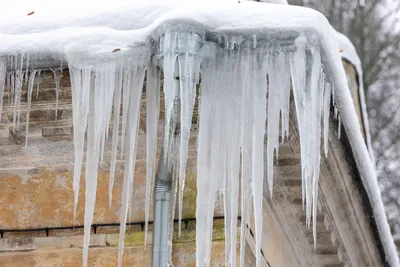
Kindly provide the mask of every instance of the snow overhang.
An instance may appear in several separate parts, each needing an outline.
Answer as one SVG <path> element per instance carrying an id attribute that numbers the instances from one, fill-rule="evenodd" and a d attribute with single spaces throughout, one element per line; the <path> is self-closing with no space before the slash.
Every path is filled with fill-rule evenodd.
<path id="1" fill-rule="evenodd" d="M 323 68 L 328 78 L 335 88 L 334 97 L 358 167 L 359 172 L 373 209 L 374 216 L 387 259 L 391 266 L 400 266 L 397 254 L 387 221 L 373 165 L 358 126 L 358 121 L 342 66 L 337 41 L 337 35 L 333 32 L 329 23 L 323 15 L 313 10 L 299 7 L 257 3 L 224 1 L 209 3 L 205 2 L 185 4 L 181 1 L 169 1 L 165 3 L 149 4 L 115 8 L 111 11 L 89 15 L 80 15 L 60 16 L 50 13 L 16 16 L 13 20 L 0 22 L 0 55 L 7 63 L 7 69 L 13 69 L 14 59 L 17 54 L 23 59 L 29 57 L 29 66 L 40 69 L 58 66 L 66 62 L 78 67 L 82 64 L 88 65 L 114 61 L 120 63 L 156 56 L 160 50 L 157 46 L 159 39 L 167 31 L 181 31 L 194 33 L 201 37 L 203 46 L 198 50 L 199 55 L 206 57 L 211 55 L 212 46 L 219 45 L 248 43 L 255 46 L 283 45 L 295 49 L 299 37 L 306 40 L 309 47 L 316 47 L 320 49 Z M 224 41 L 229 37 L 229 42 Z"/>
<path id="2" fill-rule="evenodd" d="M 362 122 L 364 127 L 365 135 L 367 146 L 369 150 L 372 162 L 375 166 L 375 161 L 370 132 L 368 115 L 366 102 L 365 97 L 364 85 L 363 80 L 363 71 L 360 59 L 354 46 L 347 36 L 339 32 L 335 31 L 336 38 L 339 44 L 339 48 L 343 50 L 342 54 L 342 58 L 346 60 L 352 64 L 356 70 L 358 78 L 359 99 L 361 104 Z"/>

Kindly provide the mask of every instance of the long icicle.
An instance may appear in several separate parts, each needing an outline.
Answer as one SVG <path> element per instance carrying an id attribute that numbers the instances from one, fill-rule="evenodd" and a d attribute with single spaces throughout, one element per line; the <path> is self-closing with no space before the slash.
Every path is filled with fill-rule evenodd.
<path id="1" fill-rule="evenodd" d="M 188 146 L 192 121 L 193 112 L 196 95 L 196 90 L 197 74 L 199 71 L 200 63 L 197 57 L 192 54 L 187 53 L 178 57 L 179 68 L 181 112 L 180 117 L 181 115 L 180 121 L 181 125 L 180 130 L 180 142 L 179 165 L 179 188 L 178 227 L 179 237 L 181 234 L 181 226 L 183 203 L 183 194 L 186 175 L 186 166 L 188 155 Z M 178 36 L 178 47 L 181 49 L 193 45 L 192 39 L 192 35 L 189 34 L 187 37 L 181 33 L 182 36 Z"/>
<path id="2" fill-rule="evenodd" d="M 118 69 L 116 73 L 114 96 L 113 124 L 112 143 L 112 148 L 110 164 L 109 192 L 109 207 L 112 208 L 113 189 L 115 176 L 115 172 L 117 156 L 118 140 L 119 134 L 120 118 L 121 100 L 121 96 L 123 80 L 123 69 Z"/>
<path id="3" fill-rule="evenodd" d="M 124 150 L 125 150 L 125 162 L 124 179 L 122 197 L 122 203 L 120 215 L 120 231 L 118 253 L 118 266 L 122 267 L 122 257 L 123 253 L 126 224 L 132 194 L 134 179 L 134 175 L 136 156 L 137 139 L 140 110 L 140 105 L 143 86 L 145 70 L 145 68 L 141 66 L 134 66 L 133 70 L 128 70 L 133 72 L 133 75 L 130 75 L 131 80 L 129 84 L 131 85 L 129 97 L 127 119 L 127 126 L 128 126 L 126 135 L 127 139 Z"/>
<path id="4" fill-rule="evenodd" d="M 94 208 L 96 197 L 98 167 L 100 152 L 101 124 L 101 116 L 102 112 L 101 107 L 101 99 L 103 87 L 102 71 L 95 69 L 94 76 L 94 81 L 91 81 L 89 100 L 89 111 L 88 122 L 87 143 L 86 162 L 85 177 L 85 183 L 86 187 L 85 194 L 85 205 L 84 228 L 83 264 L 83 267 L 87 267 L 88 257 L 88 252 L 90 240 L 91 226 L 93 220 Z"/>
<path id="5" fill-rule="evenodd" d="M 27 105 L 26 123 L 25 142 L 25 147 L 29 146 L 28 145 L 28 140 L 29 126 L 30 114 L 32 98 L 32 94 L 33 90 L 34 82 L 37 71 L 36 70 L 32 70 L 30 75 L 29 78 L 28 86 Z M 1 91 L 0 94 L 1 96 Z"/>
<path id="6" fill-rule="evenodd" d="M 144 242 L 146 247 L 147 241 L 148 228 L 149 214 L 149 209 L 152 198 L 152 194 L 154 186 L 156 166 L 157 137 L 160 104 L 160 72 L 158 68 L 152 66 L 148 68 L 147 74 L 146 97 L 146 185 L 145 218 L 145 240 Z"/>
<path id="7" fill-rule="evenodd" d="M 73 111 L 73 124 L 74 154 L 74 170 L 73 179 L 74 201 L 73 223 L 75 226 L 76 213 L 79 194 L 80 182 L 85 141 L 85 137 L 88 121 L 90 97 L 90 91 L 92 80 L 92 69 L 89 67 L 82 69 L 78 69 L 71 65 L 69 67 L 71 78 Z"/>
<path id="8" fill-rule="evenodd" d="M 2 116 L 3 98 L 4 91 L 6 84 L 7 75 L 6 68 L 6 62 L 2 61 L 0 61 L 0 124 L 1 122 Z"/>
<path id="9" fill-rule="evenodd" d="M 58 119 L 58 110 L 59 100 L 60 84 L 62 76 L 62 70 L 53 70 L 54 79 L 55 85 L 56 101 L 55 114 L 55 121 L 59 120 Z"/>

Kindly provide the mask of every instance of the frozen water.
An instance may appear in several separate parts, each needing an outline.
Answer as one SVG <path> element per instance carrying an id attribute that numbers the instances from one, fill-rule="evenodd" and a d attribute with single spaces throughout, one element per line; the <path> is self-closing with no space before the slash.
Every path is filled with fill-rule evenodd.
<path id="1" fill-rule="evenodd" d="M 28 144 L 28 133 L 29 125 L 30 113 L 32 97 L 33 88 L 34 84 L 34 81 L 37 71 L 35 70 L 30 73 L 28 86 L 27 105 L 26 123 L 25 146 L 29 145 Z M 1 97 L 1 93 L 0 91 L 0 95 Z"/>
<path id="2" fill-rule="evenodd" d="M 111 209 L 112 205 L 113 189 L 115 176 L 115 172 L 117 156 L 118 143 L 120 120 L 121 98 L 122 87 L 123 83 L 123 69 L 117 69 L 115 81 L 114 99 L 113 122 L 112 144 L 112 148 L 110 164 L 110 168 L 109 191 L 109 206 Z"/>
<path id="3" fill-rule="evenodd" d="M 127 217 L 133 189 L 136 154 L 137 137 L 139 126 L 140 104 L 145 72 L 145 67 L 140 65 L 134 65 L 125 71 L 131 73 L 125 77 L 129 78 L 126 84 L 127 88 L 130 92 L 128 101 L 129 107 L 128 112 L 123 116 L 126 116 L 127 129 L 125 138 L 126 138 L 125 147 L 122 148 L 125 150 L 125 162 L 124 177 L 122 197 L 122 204 L 120 218 L 121 225 L 120 228 L 120 232 L 118 254 L 118 266 L 122 266 L 122 255 L 124 247 L 124 241 Z"/>
<path id="4" fill-rule="evenodd" d="M 84 153 L 85 137 L 87 126 L 89 111 L 89 98 L 92 74 L 92 71 L 90 67 L 83 69 L 78 69 L 71 65 L 70 64 L 69 69 L 71 75 L 73 118 L 73 129 L 74 151 L 75 154 L 74 161 L 73 187 L 74 191 L 74 219 L 73 223 L 75 224 L 75 219 L 79 193 L 81 172 L 82 168 L 82 162 Z"/>
<path id="5" fill-rule="evenodd" d="M 160 70 L 155 67 L 149 67 L 147 71 L 146 101 L 146 131 L 147 135 L 146 142 L 146 190 L 145 213 L 145 246 L 147 243 L 148 224 L 149 214 L 149 208 L 152 198 L 152 194 L 154 185 L 156 170 L 157 133 L 157 129 L 159 116 L 160 104 Z"/>
<path id="6" fill-rule="evenodd" d="M 58 114 L 58 109 L 59 99 L 60 83 L 62 76 L 62 69 L 60 70 L 53 70 L 54 79 L 55 85 L 56 101 L 55 114 L 55 119 L 57 122 Z"/>
<path id="7" fill-rule="evenodd" d="M 7 76 L 6 67 L 6 63 L 2 61 L 0 61 L 0 121 L 1 123 L 1 118 L 3 102 L 3 96 L 5 87 L 7 87 L 8 87 L 9 83 L 8 74 Z M 6 85 L 6 79 L 7 81 L 7 86 Z"/>
<path id="8" fill-rule="evenodd" d="M 154 69 L 147 56 L 130 56 L 136 52 L 159 46 L 163 61 L 165 105 L 165 132 L 164 147 L 169 149 L 172 139 L 170 124 L 177 95 L 174 84 L 179 80 L 180 118 L 178 162 L 175 166 L 175 187 L 177 191 L 179 220 L 182 216 L 182 194 L 184 187 L 188 145 L 197 83 L 201 80 L 199 98 L 199 125 L 197 159 L 197 193 L 196 266 L 210 265 L 214 205 L 218 194 L 222 192 L 224 201 L 226 242 L 226 266 L 236 266 L 237 216 L 241 214 L 240 264 L 244 264 L 244 241 L 252 210 L 254 214 L 257 267 L 261 264 L 262 211 L 264 180 L 268 182 L 269 192 L 273 192 L 273 165 L 279 154 L 279 145 L 289 135 L 290 78 L 300 136 L 302 192 L 308 227 L 312 224 L 315 239 L 321 136 L 323 132 L 325 155 L 328 151 L 328 127 L 332 94 L 335 111 L 349 138 L 361 176 L 374 208 L 375 217 L 389 261 L 395 266 L 398 262 L 384 213 L 372 165 L 367 154 L 358 126 L 333 32 L 324 17 L 314 11 L 282 5 L 259 5 L 247 2 L 238 6 L 236 1 L 212 4 L 195 3 L 189 8 L 182 6 L 182 0 L 144 7 L 125 9 L 83 19 L 54 21 L 54 14 L 32 20 L 0 24 L 2 42 L 0 52 L 15 54 L 6 59 L 12 70 L 6 76 L 0 64 L 0 81 L 5 80 L 14 106 L 13 120 L 15 129 L 19 128 L 22 85 L 29 68 L 33 69 L 32 54 L 50 54 L 54 58 L 66 58 L 69 64 L 72 85 L 75 158 L 73 185 L 75 194 L 73 207 L 76 211 L 85 143 L 86 149 L 85 179 L 86 187 L 83 262 L 87 265 L 88 249 L 95 202 L 99 163 L 103 157 L 111 116 L 113 125 L 109 197 L 111 202 L 119 142 L 125 170 L 122 195 L 120 240 L 118 258 L 121 267 L 125 226 L 133 189 L 140 104 L 144 77 L 147 70 L 147 161 L 145 217 L 147 223 L 155 169 L 160 73 Z M 189 19 L 193 23 L 186 26 L 198 34 L 189 34 L 181 28 L 179 32 L 168 29 L 159 42 L 159 34 L 164 32 L 167 22 Z M 275 30 L 289 30 L 295 34 L 280 42 Z M 134 16 L 125 23 L 114 19 L 116 15 L 125 17 Z M 119 133 L 119 112 L 122 103 L 122 125 Z M 219 41 L 217 45 L 204 39 L 204 35 Z M 268 32 L 267 42 L 264 35 L 253 33 Z M 197 38 L 201 39 L 201 47 L 196 46 Z M 111 53 L 116 47 L 121 52 Z M 310 24 L 319 26 L 310 30 Z M 239 194 L 241 199 L 239 212 Z"/>

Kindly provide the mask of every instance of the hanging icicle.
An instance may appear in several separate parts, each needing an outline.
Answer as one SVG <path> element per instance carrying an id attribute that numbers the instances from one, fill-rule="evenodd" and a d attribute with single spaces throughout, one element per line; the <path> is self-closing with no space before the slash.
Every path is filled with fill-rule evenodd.
<path id="1" fill-rule="evenodd" d="M 8 78 L 9 76 L 7 75 L 6 68 L 6 62 L 2 61 L 0 61 L 0 124 L 1 122 L 2 116 L 3 98 L 5 88 L 8 87 L 10 82 Z M 7 86 L 6 84 L 7 82 Z"/>
<path id="2" fill-rule="evenodd" d="M 30 112 L 32 99 L 32 95 L 34 83 L 34 80 L 37 72 L 36 70 L 32 70 L 29 77 L 28 87 L 27 104 L 26 124 L 25 143 L 25 147 L 29 146 L 28 145 L 29 122 L 30 118 Z"/>
<path id="3" fill-rule="evenodd" d="M 219 46 L 210 47 L 207 58 L 200 54 L 196 35 L 183 32 L 166 32 L 160 43 L 164 69 L 165 127 L 163 146 L 173 159 L 168 162 L 174 170 L 174 190 L 172 203 L 177 203 L 180 235 L 188 148 L 197 88 L 201 78 L 199 101 L 197 159 L 196 266 L 210 265 L 214 208 L 217 196 L 222 192 L 225 217 L 225 266 L 236 266 L 237 218 L 241 213 L 239 266 L 244 266 L 245 241 L 253 210 L 256 259 L 257 266 L 261 266 L 263 199 L 264 185 L 267 180 L 271 197 L 273 192 L 273 164 L 278 158 L 280 144 L 285 142 L 289 134 L 289 119 L 291 84 L 297 116 L 301 149 L 302 194 L 308 228 L 313 225 L 314 243 L 315 247 L 317 205 L 321 134 L 323 135 L 325 155 L 328 151 L 329 116 L 333 87 L 323 71 L 319 47 L 302 35 L 297 38 L 294 47 L 286 51 L 279 43 L 258 44 L 256 35 L 249 41 L 239 42 L 240 37 L 219 36 Z M 121 157 L 125 162 L 120 215 L 121 224 L 118 257 L 118 267 L 122 264 L 126 224 L 132 200 L 142 89 L 146 75 L 146 151 L 145 243 L 147 243 L 148 220 L 156 167 L 157 135 L 160 106 L 160 94 L 161 72 L 147 61 L 140 60 L 134 63 L 108 61 L 101 64 L 70 64 L 72 92 L 75 156 L 73 182 L 74 196 L 74 224 L 76 215 L 84 153 L 86 153 L 85 176 L 85 202 L 83 262 L 87 266 L 90 232 L 94 212 L 99 164 L 103 159 L 111 120 L 112 126 L 109 191 L 109 204 L 112 208 L 112 194 L 115 178 L 118 147 L 120 143 Z M 15 71 L 6 74 L 5 65 L 0 65 L 0 97 L 5 85 L 14 104 L 13 122 L 18 130 L 22 86 L 25 73 L 22 68 L 29 65 L 23 54 L 11 58 Z M 31 71 L 28 83 L 28 123 L 35 76 L 38 71 Z M 56 86 L 56 103 L 60 88 L 61 71 L 55 70 L 54 74 Z M 169 251 L 172 247 L 173 221 L 170 221 Z M 170 219 L 174 218 L 175 208 L 173 204 Z M 179 121 L 173 121 L 173 117 L 177 112 Z M 121 107 L 122 117 L 120 126 Z"/>
<path id="4" fill-rule="evenodd" d="M 55 85 L 56 100 L 55 115 L 55 121 L 57 121 L 58 117 L 58 110 L 59 100 L 60 84 L 62 76 L 62 69 L 60 70 L 53 70 L 53 73 Z"/>
<path id="5" fill-rule="evenodd" d="M 155 177 L 156 173 L 156 162 L 157 140 L 158 122 L 159 118 L 160 104 L 160 74 L 160 70 L 156 67 L 150 66 L 147 71 L 146 100 L 146 134 L 147 132 L 146 141 L 146 190 L 145 213 L 145 247 L 147 243 L 148 225 L 150 204 L 152 199 L 152 194 L 154 186 Z"/>

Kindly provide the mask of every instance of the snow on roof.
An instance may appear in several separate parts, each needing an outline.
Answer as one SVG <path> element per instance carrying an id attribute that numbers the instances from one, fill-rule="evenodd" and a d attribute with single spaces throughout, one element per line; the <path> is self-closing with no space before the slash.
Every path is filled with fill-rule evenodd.
<path id="1" fill-rule="evenodd" d="M 51 54 L 60 57 L 64 57 L 68 54 L 73 53 L 103 60 L 107 57 L 111 59 L 132 52 L 132 48 L 147 42 L 153 33 L 165 23 L 171 23 L 178 20 L 189 21 L 198 25 L 201 30 L 211 30 L 215 32 L 229 31 L 262 33 L 266 28 L 271 29 L 289 28 L 301 30 L 312 29 L 316 31 L 321 29 L 315 25 L 326 25 L 326 19 L 316 11 L 299 7 L 270 4 L 264 5 L 248 1 L 240 3 L 236 1 L 225 0 L 216 2 L 208 0 L 188 4 L 183 1 L 176 0 L 160 2 L 154 1 L 144 4 L 139 2 L 135 5 L 124 5 L 124 1 L 112 8 L 107 7 L 102 9 L 100 4 L 95 11 L 87 13 L 74 11 L 80 10 L 80 3 L 75 1 L 61 10 L 38 8 L 32 16 L 26 16 L 29 11 L 19 8 L 2 10 L 0 16 L 0 37 L 2 41 L 0 48 L 0 54 L 29 53 Z M 111 54 L 110 51 L 116 48 L 121 48 L 120 53 Z"/>
<path id="2" fill-rule="evenodd" d="M 339 47 L 335 39 L 335 35 L 341 45 L 348 44 L 340 35 L 334 33 L 325 17 L 315 10 L 295 6 L 268 4 L 262 5 L 249 1 L 242 2 L 227 0 L 214 1 L 206 0 L 188 3 L 182 0 L 141 2 L 124 0 L 114 1 L 111 8 L 108 1 L 98 1 L 94 3 L 72 0 L 61 8 L 54 7 L 55 3 L 42 0 L 27 10 L 28 5 L 23 5 L 19 2 L 8 3 L 6 8 L 0 9 L 0 56 L 20 54 L 28 54 L 32 57 L 48 55 L 55 59 L 64 60 L 78 64 L 83 61 L 103 62 L 107 60 L 124 60 L 128 57 L 150 53 L 151 43 L 170 27 L 177 29 L 188 29 L 200 34 L 211 33 L 217 35 L 228 35 L 233 33 L 237 36 L 242 34 L 245 38 L 253 36 L 258 40 L 285 39 L 292 40 L 306 33 L 309 42 L 319 43 L 326 74 L 335 87 L 335 103 L 341 115 L 343 125 L 348 136 L 363 183 L 370 199 L 378 229 L 387 258 L 391 266 L 399 266 L 399 261 L 385 213 L 374 168 L 358 125 L 358 118 L 355 111 L 338 51 Z M 346 57 L 357 67 L 360 75 L 361 67 L 355 52 L 349 44 L 343 48 Z M 117 52 L 112 54 L 113 49 L 121 49 Z M 26 15 L 34 10 L 34 15 Z"/>
<path id="3" fill-rule="evenodd" d="M 348 60 L 356 69 L 358 77 L 359 89 L 359 94 L 361 106 L 363 123 L 364 125 L 367 145 L 369 150 L 373 165 L 375 166 L 375 161 L 370 132 L 368 115 L 365 97 L 365 94 L 363 80 L 363 71 L 360 59 L 354 46 L 347 36 L 339 32 L 335 31 L 337 42 L 338 40 L 339 46 L 343 51 L 342 54 L 342 58 Z"/>

